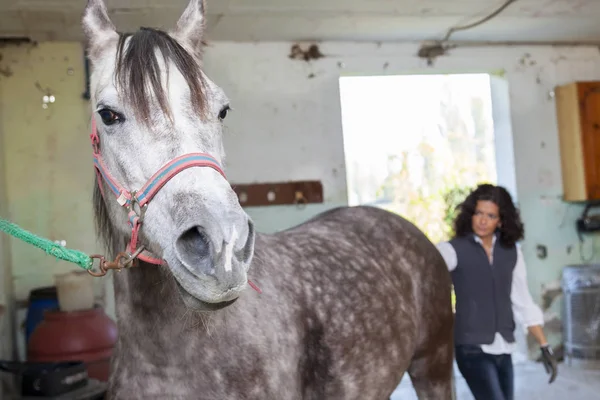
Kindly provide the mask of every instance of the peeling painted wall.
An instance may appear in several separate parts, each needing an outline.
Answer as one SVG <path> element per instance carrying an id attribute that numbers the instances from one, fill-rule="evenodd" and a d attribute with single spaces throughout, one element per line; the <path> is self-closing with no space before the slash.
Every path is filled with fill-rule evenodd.
<path id="1" fill-rule="evenodd" d="M 3 110 L 3 149 L 6 167 L 6 188 L 9 218 L 29 230 L 52 240 L 66 240 L 69 247 L 93 251 L 97 250 L 93 226 L 90 197 L 94 174 L 87 166 L 90 162 L 88 135 L 88 104 L 81 96 L 84 90 L 84 79 L 81 47 L 71 44 L 50 44 L 41 46 L 26 45 L 6 47 L 0 50 L 3 55 L 2 67 L 11 72 L 0 80 L 2 94 L 0 106 Z M 52 281 L 53 274 L 68 271 L 79 267 L 52 258 L 22 242 L 10 239 L 14 287 L 19 299 L 33 288 Z M 44 96 L 55 98 L 54 102 L 44 103 Z"/>
<path id="2" fill-rule="evenodd" d="M 13 295 L 12 274 L 9 254 L 8 239 L 5 235 L 0 234 L 0 323 L 0 359 L 12 359 L 14 355 L 14 350 Z M 0 216 L 6 215 L 7 209 L 6 181 L 5 176 L 6 169 L 5 164 L 3 137 L 3 126 L 0 122 Z M 13 381 L 12 377 L 4 373 L 0 373 L 0 399 L 9 397 L 13 392 Z M 0 106 L 0 121 L 3 121 L 3 108 Z M 2 86 L 0 83 L 0 95 L 1 97 Z"/>
<path id="3" fill-rule="evenodd" d="M 2 215 L 26 229 L 52 240 L 65 240 L 68 247 L 96 254 L 99 248 L 94 232 L 91 205 L 91 189 L 94 182 L 89 141 L 89 103 L 83 99 L 84 83 L 83 52 L 78 43 L 49 43 L 42 45 L 0 46 L 0 71 L 4 71 L 0 77 L 1 142 L 0 159 L 4 161 L 2 188 L 6 199 L 1 210 Z M 32 288 L 54 284 L 54 275 L 80 268 L 75 265 L 49 257 L 43 251 L 10 237 L 8 243 L 12 281 L 13 294 L 21 307 L 17 310 L 18 342 L 22 352 L 23 346 L 21 325 L 26 315 L 22 306 Z M 95 279 L 97 298 L 102 301 L 108 279 Z"/>
<path id="4" fill-rule="evenodd" d="M 223 88 L 231 99 L 233 111 L 227 119 L 225 141 L 227 155 L 226 169 L 231 181 L 241 183 L 305 179 L 321 179 L 324 185 L 325 204 L 317 205 L 248 209 L 260 231 L 271 232 L 289 227 L 329 207 L 346 204 L 347 199 L 338 77 L 342 74 L 395 74 L 399 73 L 501 71 L 508 80 L 516 172 L 516 188 L 526 230 L 523 248 L 528 268 L 530 287 L 535 300 L 542 305 L 543 286 L 559 280 L 563 265 L 582 262 L 580 257 L 589 255 L 594 242 L 586 241 L 581 250 L 573 223 L 583 208 L 564 204 L 560 199 L 562 191 L 556 119 L 551 91 L 555 85 L 577 80 L 600 79 L 600 54 L 596 48 L 509 48 L 505 47 L 457 49 L 428 68 L 425 61 L 416 57 L 417 45 L 322 43 L 319 48 L 326 57 L 310 62 L 289 59 L 291 43 L 246 44 L 219 42 L 206 49 L 205 70 Z M 51 239 L 66 239 L 69 247 L 90 251 L 96 250 L 97 244 L 92 228 L 90 199 L 93 182 L 91 154 L 88 139 L 89 106 L 81 97 L 84 81 L 80 45 L 73 43 L 51 43 L 28 49 L 0 49 L 5 56 L 0 67 L 10 67 L 14 75 L 0 78 L 1 91 L 0 107 L 6 117 L 2 122 L 9 218 Z M 12 240 L 10 245 L 15 295 L 23 299 L 32 287 L 52 283 L 52 274 L 74 267 L 53 260 Z M 56 102 L 43 109 L 42 98 L 47 87 L 56 95 Z M 549 326 L 551 343 L 558 343 L 560 327 Z M 548 320 L 552 322 L 560 302 L 554 302 L 547 310 Z M 547 257 L 542 260 L 536 256 L 536 245 L 546 245 Z"/>

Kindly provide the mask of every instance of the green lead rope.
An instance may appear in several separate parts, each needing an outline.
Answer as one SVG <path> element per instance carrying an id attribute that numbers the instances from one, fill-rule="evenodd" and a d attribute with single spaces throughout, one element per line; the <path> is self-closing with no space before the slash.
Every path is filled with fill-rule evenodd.
<path id="1" fill-rule="evenodd" d="M 78 265 L 84 269 L 89 270 L 92 268 L 93 262 L 92 258 L 80 251 L 76 250 L 68 249 L 50 240 L 38 236 L 10 222 L 0 218 L 0 230 L 5 232 L 14 237 L 43 250 L 49 255 L 51 255 L 59 259 L 73 263 Z"/>

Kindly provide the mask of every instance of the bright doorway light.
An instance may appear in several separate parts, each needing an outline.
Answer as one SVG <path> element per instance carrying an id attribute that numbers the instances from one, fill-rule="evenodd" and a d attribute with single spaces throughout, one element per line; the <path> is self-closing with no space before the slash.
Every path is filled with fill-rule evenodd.
<path id="1" fill-rule="evenodd" d="M 340 86 L 349 205 L 365 204 L 378 206 L 400 214 L 417 225 L 435 242 L 448 239 L 454 206 L 464 199 L 467 190 L 482 182 L 497 183 L 494 128 L 490 74 L 373 76 L 341 77 Z"/>

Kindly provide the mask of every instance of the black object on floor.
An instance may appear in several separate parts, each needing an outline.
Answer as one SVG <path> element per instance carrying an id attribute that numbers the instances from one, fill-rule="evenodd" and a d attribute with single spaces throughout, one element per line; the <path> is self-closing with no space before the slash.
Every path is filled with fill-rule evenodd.
<path id="1" fill-rule="evenodd" d="M 57 396 L 44 397 L 34 396 L 22 397 L 17 400 L 104 400 L 107 390 L 107 383 L 93 379 L 89 379 L 86 385 L 80 388 Z"/>
<path id="2" fill-rule="evenodd" d="M 20 382 L 22 396 L 46 397 L 46 398 L 69 393 L 86 386 L 89 380 L 85 363 L 73 361 L 40 363 L 42 362 L 26 362 L 0 361 L 0 370 L 14 374 Z"/>

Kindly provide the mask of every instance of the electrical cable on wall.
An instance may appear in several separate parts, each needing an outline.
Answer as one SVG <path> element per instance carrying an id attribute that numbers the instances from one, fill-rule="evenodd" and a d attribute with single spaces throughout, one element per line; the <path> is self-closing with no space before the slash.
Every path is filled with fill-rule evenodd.
<path id="1" fill-rule="evenodd" d="M 455 27 L 450 28 L 444 38 L 441 42 L 443 43 L 448 41 L 453 33 L 459 31 L 471 29 L 491 20 L 505 10 L 508 6 L 517 1 L 518 0 L 508 0 L 504 3 L 497 9 L 490 14 L 480 20 L 473 23 L 461 26 Z"/>
<path id="2" fill-rule="evenodd" d="M 597 232 L 600 231 L 600 215 L 590 215 L 590 210 L 595 207 L 600 207 L 600 201 L 592 201 L 587 204 L 576 224 L 577 233 L 579 241 L 580 258 L 582 262 L 587 263 L 591 262 L 595 258 L 597 242 Z M 585 258 L 583 249 L 585 240 L 584 237 L 584 233 L 593 234 L 595 235 L 590 239 L 591 245 L 591 255 Z"/>
<path id="3" fill-rule="evenodd" d="M 448 49 L 458 47 L 455 45 L 448 45 L 448 42 L 452 34 L 458 31 L 471 29 L 491 20 L 505 10 L 508 6 L 517 1 L 518 0 L 506 0 L 501 6 L 485 17 L 475 22 L 466 25 L 451 27 L 447 32 L 445 36 L 442 40 L 437 41 L 433 44 L 428 44 L 424 45 L 418 50 L 418 57 L 425 58 L 428 60 L 428 65 L 432 65 L 434 59 L 441 55 L 445 55 Z"/>

